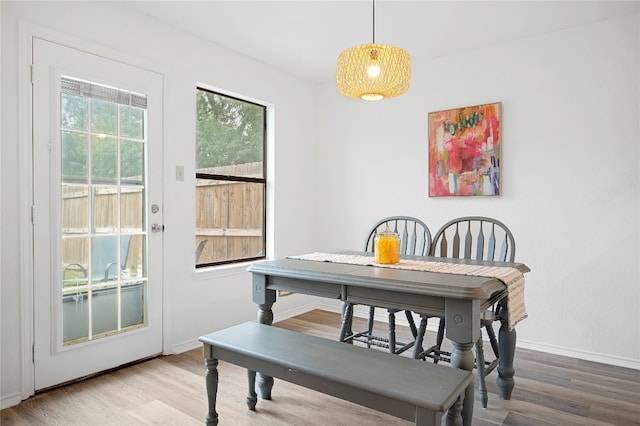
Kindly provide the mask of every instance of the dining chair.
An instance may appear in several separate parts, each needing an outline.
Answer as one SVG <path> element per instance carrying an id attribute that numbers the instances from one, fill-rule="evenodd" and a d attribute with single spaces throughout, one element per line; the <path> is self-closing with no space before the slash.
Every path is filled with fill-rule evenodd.
<path id="1" fill-rule="evenodd" d="M 429 252 L 431 244 L 431 234 L 426 224 L 419 219 L 408 216 L 391 216 L 380 220 L 371 227 L 365 240 L 364 251 L 374 253 L 375 249 L 374 239 L 376 235 L 388 229 L 398 234 L 400 238 L 400 255 L 426 256 Z M 386 336 L 382 336 L 374 334 L 374 323 L 376 306 L 369 306 L 367 325 L 365 330 L 357 332 L 352 332 L 353 314 L 353 304 L 343 302 L 342 312 L 343 316 L 343 321 L 348 330 L 340 335 L 345 335 L 344 342 L 350 342 L 357 341 L 366 343 L 367 347 L 375 346 L 383 348 L 388 348 L 391 353 L 400 354 L 413 347 L 418 331 L 411 311 L 405 310 L 405 315 L 414 338 L 412 342 L 403 343 L 396 340 L 395 321 L 395 315 L 402 310 L 396 309 L 388 309 L 388 332 Z"/>
<path id="2" fill-rule="evenodd" d="M 469 216 L 454 219 L 443 225 L 436 233 L 433 239 L 430 252 L 430 256 L 452 258 L 494 261 L 513 262 L 515 258 L 515 240 L 511 231 L 501 222 L 493 218 L 478 216 Z M 499 357 L 498 344 L 493 326 L 494 321 L 500 321 L 502 313 L 506 314 L 505 299 L 484 312 L 481 321 L 481 325 L 486 331 L 495 358 L 491 361 L 485 361 L 482 335 L 476 343 L 476 368 L 478 372 L 479 396 L 483 408 L 487 408 L 487 394 L 485 377 L 498 366 Z M 418 357 L 432 357 L 436 363 L 440 360 L 449 361 L 451 354 L 441 349 L 446 324 L 444 318 L 440 318 L 436 341 L 436 345 L 422 353 Z"/>

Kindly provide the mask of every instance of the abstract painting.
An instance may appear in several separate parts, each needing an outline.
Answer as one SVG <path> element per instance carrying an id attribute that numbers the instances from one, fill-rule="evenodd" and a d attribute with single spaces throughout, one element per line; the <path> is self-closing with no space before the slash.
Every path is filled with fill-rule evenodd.
<path id="1" fill-rule="evenodd" d="M 490 104 L 471 106 L 428 113 L 429 188 L 429 197 L 462 196 L 485 196 L 500 195 L 501 125 L 501 102 Z"/>

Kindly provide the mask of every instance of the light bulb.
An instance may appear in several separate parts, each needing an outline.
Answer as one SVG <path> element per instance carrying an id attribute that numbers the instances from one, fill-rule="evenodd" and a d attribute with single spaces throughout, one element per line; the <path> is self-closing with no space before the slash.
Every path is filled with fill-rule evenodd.
<path id="1" fill-rule="evenodd" d="M 367 74 L 372 78 L 376 78 L 380 73 L 380 68 L 378 65 L 374 64 L 373 64 L 369 66 L 367 70 Z"/>

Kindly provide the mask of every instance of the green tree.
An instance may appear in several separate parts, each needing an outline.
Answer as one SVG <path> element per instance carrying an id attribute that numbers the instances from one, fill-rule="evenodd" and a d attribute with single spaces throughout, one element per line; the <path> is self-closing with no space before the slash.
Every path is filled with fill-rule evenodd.
<path id="1" fill-rule="evenodd" d="M 202 90 L 197 90 L 196 168 L 202 168 L 240 164 L 263 161 L 263 150 L 265 110 L 263 106 L 258 105 Z"/>

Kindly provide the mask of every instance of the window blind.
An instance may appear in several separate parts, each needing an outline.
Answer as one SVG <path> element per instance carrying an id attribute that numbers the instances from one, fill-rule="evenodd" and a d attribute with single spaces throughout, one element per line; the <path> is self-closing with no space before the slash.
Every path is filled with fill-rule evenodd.
<path id="1" fill-rule="evenodd" d="M 65 93 L 90 98 L 97 99 L 130 106 L 146 109 L 147 105 L 147 97 L 144 95 L 84 80 L 77 79 L 65 76 L 62 76 L 61 85 L 62 92 Z"/>

